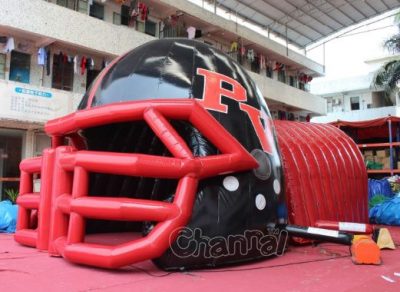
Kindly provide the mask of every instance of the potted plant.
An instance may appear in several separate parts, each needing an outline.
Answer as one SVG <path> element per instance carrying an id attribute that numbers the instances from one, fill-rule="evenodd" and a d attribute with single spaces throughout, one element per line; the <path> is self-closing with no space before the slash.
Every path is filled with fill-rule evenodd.
<path id="1" fill-rule="evenodd" d="M 19 192 L 16 190 L 11 188 L 9 189 L 5 189 L 5 193 L 9 199 L 12 203 L 12 204 L 16 204 L 17 196 L 18 198 Z"/>

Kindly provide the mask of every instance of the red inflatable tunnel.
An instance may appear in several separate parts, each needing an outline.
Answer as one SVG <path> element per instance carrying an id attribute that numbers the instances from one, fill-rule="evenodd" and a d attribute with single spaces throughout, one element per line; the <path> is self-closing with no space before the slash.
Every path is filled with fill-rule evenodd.
<path id="1" fill-rule="evenodd" d="M 362 155 L 354 141 L 339 129 L 330 125 L 284 121 L 274 121 L 283 163 L 285 187 L 290 223 L 305 226 L 313 226 L 317 220 L 347 221 L 368 223 L 367 180 L 367 174 Z"/>

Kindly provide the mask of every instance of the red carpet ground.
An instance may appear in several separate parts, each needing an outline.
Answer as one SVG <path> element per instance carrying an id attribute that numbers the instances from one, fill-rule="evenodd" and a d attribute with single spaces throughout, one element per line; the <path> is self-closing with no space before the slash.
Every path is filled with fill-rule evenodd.
<path id="1" fill-rule="evenodd" d="M 326 243 L 316 246 L 292 247 L 282 256 L 251 264 L 212 270 L 168 273 L 158 269 L 150 262 L 146 262 L 115 271 L 105 270 L 75 265 L 60 258 L 49 257 L 46 252 L 41 252 L 35 249 L 22 246 L 14 242 L 12 235 L 0 234 L 0 291 L 10 292 L 23 291 L 136 291 L 144 292 L 149 291 L 268 291 L 400 291 L 400 229 L 392 229 L 392 235 L 399 249 L 382 251 L 383 264 L 379 266 L 368 266 L 354 265 L 351 260 L 348 247 L 339 245 Z"/>

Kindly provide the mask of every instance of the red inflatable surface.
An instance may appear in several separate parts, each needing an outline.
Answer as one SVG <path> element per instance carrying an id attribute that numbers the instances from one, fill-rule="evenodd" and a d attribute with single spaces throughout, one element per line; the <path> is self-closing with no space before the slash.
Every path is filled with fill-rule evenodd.
<path id="1" fill-rule="evenodd" d="M 283 162 L 286 198 L 287 199 L 290 223 L 305 226 L 313 226 L 317 220 L 347 221 L 354 222 L 368 222 L 367 181 L 367 175 L 363 158 L 356 144 L 342 131 L 330 125 L 294 122 L 288 121 L 274 121 Z"/>
<path id="2" fill-rule="evenodd" d="M 177 236 L 176 231 L 185 226 L 192 215 L 193 203 L 197 185 L 200 179 L 234 171 L 251 169 L 257 166 L 255 159 L 201 106 L 195 100 L 153 100 L 148 102 L 122 103 L 81 111 L 47 123 L 45 129 L 52 138 L 54 148 L 45 150 L 43 157 L 26 159 L 20 165 L 21 171 L 20 194 L 18 201 L 19 208 L 17 229 L 15 240 L 22 244 L 49 251 L 51 255 L 61 255 L 73 262 L 108 268 L 115 268 L 151 258 L 159 257 Z M 163 157 L 141 154 L 133 154 L 80 150 L 79 136 L 75 134 L 81 129 L 113 122 L 133 121 L 144 120 L 153 130 L 155 134 L 167 147 L 174 157 Z M 162 202 L 151 200 L 105 197 L 88 197 L 89 172 L 95 172 L 135 176 L 171 178 L 180 179 L 173 202 Z M 85 243 L 85 218 L 93 218 L 105 220 L 147 220 L 158 222 L 146 237 L 114 246 Z M 168 120 L 173 118 L 187 120 L 196 126 L 222 153 L 205 157 L 194 157 L 179 135 L 170 124 Z M 33 191 L 33 174 L 41 174 L 42 180 L 40 194 Z M 38 228 L 34 228 L 31 214 L 33 210 L 38 210 Z M 71 135 L 72 146 L 62 146 L 61 142 Z"/>

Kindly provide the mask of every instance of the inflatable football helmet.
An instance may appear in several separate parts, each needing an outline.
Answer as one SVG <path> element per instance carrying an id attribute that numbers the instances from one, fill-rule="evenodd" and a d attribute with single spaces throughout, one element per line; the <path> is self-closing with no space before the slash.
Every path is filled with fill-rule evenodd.
<path id="1" fill-rule="evenodd" d="M 101 72 L 81 101 L 77 112 L 48 122 L 44 129 L 52 138 L 52 148 L 45 151 L 42 158 L 22 161 L 20 217 L 26 218 L 19 223 L 16 241 L 49 250 L 52 255 L 60 255 L 73 262 L 109 268 L 115 268 L 150 259 L 164 269 L 198 268 L 219 266 L 264 258 L 282 252 L 286 237 L 274 229 L 276 222 L 285 220 L 282 169 L 272 121 L 262 94 L 246 72 L 237 62 L 220 51 L 201 42 L 183 39 L 164 39 L 150 42 L 135 49 L 117 59 Z M 41 185 L 37 234 L 29 240 L 28 211 L 34 207 L 23 201 L 31 191 L 30 178 L 34 172 L 41 172 Z M 140 233 L 141 237 L 113 245 L 87 241 L 88 234 L 107 233 Z"/>

